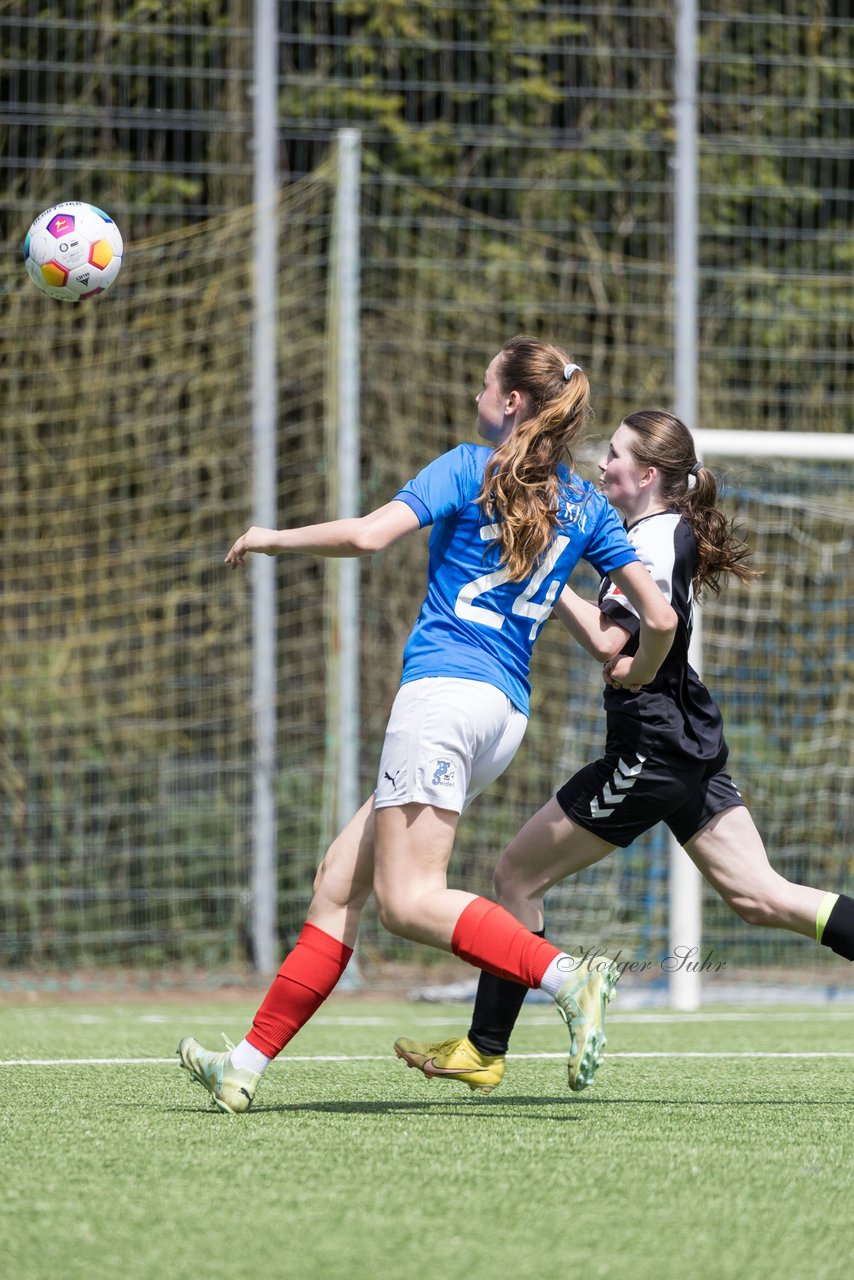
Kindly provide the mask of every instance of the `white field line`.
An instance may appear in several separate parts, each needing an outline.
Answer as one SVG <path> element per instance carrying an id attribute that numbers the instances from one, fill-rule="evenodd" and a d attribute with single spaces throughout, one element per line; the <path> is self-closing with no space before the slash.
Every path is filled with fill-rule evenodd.
<path id="1" fill-rule="evenodd" d="M 764 1008 L 747 1012 L 738 1011 L 668 1012 L 624 1012 L 617 1008 L 609 1011 L 609 1023 L 648 1025 L 666 1024 L 673 1025 L 699 1024 L 723 1022 L 755 1022 L 781 1016 Z M 127 1009 L 118 1007 L 101 1014 L 34 1008 L 15 1011 L 43 1017 L 47 1014 L 53 1022 L 62 1021 L 77 1025 L 93 1025 L 106 1024 L 117 1018 L 127 1021 Z M 403 1019 L 395 1015 L 341 1015 L 320 1013 L 312 1020 L 315 1026 L 369 1027 L 384 1026 L 399 1028 Z M 230 1017 L 206 1015 L 186 1017 L 180 1013 L 170 1014 L 142 1014 L 136 1019 L 140 1024 L 175 1026 L 191 1023 L 193 1027 L 210 1027 L 220 1030 Z M 851 1021 L 854 1017 L 854 1007 L 848 1009 L 785 1011 L 785 1016 L 791 1020 Z M 469 1020 L 468 1006 L 454 1006 L 442 1017 L 415 1016 L 410 1020 L 419 1027 L 448 1027 L 450 1023 Z M 539 1012 L 529 1012 L 523 1009 L 521 1025 L 531 1028 L 555 1025 L 555 1014 L 551 1008 Z"/>
<path id="2" fill-rule="evenodd" d="M 609 1008 L 608 1024 L 631 1024 L 645 1025 L 668 1024 L 672 1026 L 724 1022 L 754 1022 L 779 1018 L 782 1014 L 762 1008 L 751 1012 L 705 1012 L 701 1013 L 681 1012 L 625 1012 Z M 791 1021 L 817 1020 L 854 1022 L 854 1007 L 845 1010 L 823 1011 L 806 1011 L 785 1010 L 782 1015 Z M 354 1018 L 321 1017 L 313 1019 L 319 1025 L 400 1025 L 401 1018 L 368 1018 L 364 1023 Z M 523 1009 L 519 1027 L 524 1028 L 553 1026 L 555 1019 L 554 1010 L 530 1015 Z M 453 1019 L 453 1009 L 448 1017 L 440 1018 L 412 1018 L 418 1026 L 447 1026 Z M 456 1020 L 469 1020 L 465 1010 Z"/>
<path id="3" fill-rule="evenodd" d="M 641 1052 L 615 1052 L 608 1055 L 609 1060 L 621 1059 L 854 1059 L 854 1052 L 842 1051 L 779 1052 L 767 1051 L 647 1051 Z M 21 1059 L 0 1060 L 0 1067 L 42 1066 L 157 1065 L 179 1065 L 175 1056 L 164 1058 L 87 1058 Z M 376 1055 L 287 1055 L 276 1062 L 276 1066 L 286 1066 L 291 1063 L 352 1062 L 396 1062 L 391 1053 Z M 516 1060 L 541 1060 L 566 1059 L 566 1052 L 530 1053 L 508 1054 L 509 1058 Z"/>

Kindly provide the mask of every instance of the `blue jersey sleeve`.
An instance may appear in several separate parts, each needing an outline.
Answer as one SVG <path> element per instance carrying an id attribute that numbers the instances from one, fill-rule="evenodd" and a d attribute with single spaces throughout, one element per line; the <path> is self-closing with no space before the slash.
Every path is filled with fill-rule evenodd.
<path id="1" fill-rule="evenodd" d="M 583 558 L 589 562 L 602 578 L 615 569 L 620 568 L 639 559 L 637 554 L 629 539 L 619 515 L 603 495 L 594 494 L 601 507 Z"/>
<path id="2" fill-rule="evenodd" d="M 404 502 L 414 511 L 422 528 L 435 522 L 451 512 L 458 510 L 474 497 L 479 489 L 480 473 L 470 446 L 460 445 L 439 457 L 425 467 L 395 495 L 393 499 Z"/>

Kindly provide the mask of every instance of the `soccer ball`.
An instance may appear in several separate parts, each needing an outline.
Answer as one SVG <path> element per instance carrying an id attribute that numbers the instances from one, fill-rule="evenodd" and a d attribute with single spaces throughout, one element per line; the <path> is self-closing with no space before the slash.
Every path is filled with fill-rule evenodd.
<path id="1" fill-rule="evenodd" d="M 75 301 L 102 293 L 115 281 L 122 264 L 123 241 L 116 224 L 98 207 L 84 202 L 72 201 L 52 206 L 39 215 L 33 222 L 26 236 L 24 248 L 25 264 L 30 278 L 43 293 L 63 301 Z"/>

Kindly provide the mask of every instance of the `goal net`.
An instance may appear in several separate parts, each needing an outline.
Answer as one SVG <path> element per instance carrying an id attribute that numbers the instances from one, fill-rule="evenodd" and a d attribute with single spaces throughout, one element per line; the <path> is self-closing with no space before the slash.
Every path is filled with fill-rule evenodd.
<path id="1" fill-rule="evenodd" d="M 17 263 L 3 263 L 2 385 L 8 413 L 0 491 L 2 675 L 0 706 L 0 968 L 108 965 L 233 972 L 250 963 L 253 734 L 250 578 L 223 568 L 225 550 L 252 519 L 250 422 L 253 210 L 246 207 L 175 233 L 132 243 L 116 287 L 92 306 L 62 306 L 36 294 Z M 595 235 L 478 217 L 445 196 L 367 164 L 362 195 L 361 510 L 381 505 L 428 460 L 473 434 L 475 392 L 492 353 L 513 333 L 530 330 L 562 341 L 591 374 L 597 411 L 591 438 L 606 438 L 626 411 L 670 401 L 672 382 L 670 282 L 664 241 L 647 254 L 604 252 Z M 781 873 L 828 890 L 851 884 L 852 672 L 852 463 L 787 459 L 785 430 L 775 458 L 710 456 L 763 575 L 749 591 L 733 584 L 704 607 L 704 677 L 724 709 L 733 772 Z M 317 861 L 334 833 L 335 755 L 327 677 L 339 634 L 326 562 L 295 557 L 278 561 L 277 710 L 278 921 L 284 950 L 305 916 Z M 279 203 L 279 522 L 289 526 L 329 517 L 335 441 L 329 408 L 332 377 L 328 277 L 334 186 L 332 168 L 289 186 Z M 703 425 L 837 432 L 848 389 L 840 359 L 848 323 L 831 279 L 820 315 L 806 295 L 758 346 L 755 312 L 731 296 L 725 334 L 714 306 L 704 332 L 700 398 Z M 531 727 L 513 766 L 462 822 L 451 882 L 484 892 L 502 845 L 570 772 L 599 753 L 604 735 L 599 670 L 550 623 L 535 654 Z M 668 865 L 661 828 L 550 894 L 547 927 L 556 940 L 621 947 L 625 957 L 658 963 L 667 949 Z M 359 769 L 362 792 L 369 795 L 406 638 L 426 581 L 426 533 L 361 564 Z M 850 982 L 841 962 L 794 936 L 749 928 L 707 895 L 703 940 L 733 972 Z M 386 935 L 369 908 L 359 954 L 366 972 L 390 961 L 428 962 L 432 954 Z M 582 571 L 576 585 L 595 594 L 593 576 Z M 815 358 L 787 359 L 812 341 Z"/>

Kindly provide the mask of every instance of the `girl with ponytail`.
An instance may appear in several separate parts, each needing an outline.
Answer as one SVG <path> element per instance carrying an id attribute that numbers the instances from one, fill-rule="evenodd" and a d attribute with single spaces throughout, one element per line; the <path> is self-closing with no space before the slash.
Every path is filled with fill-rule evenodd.
<path id="1" fill-rule="evenodd" d="M 693 580 L 695 596 L 705 589 L 719 594 L 721 577 L 730 573 L 746 586 L 759 574 L 744 563 L 750 553 L 718 505 L 718 485 L 714 474 L 697 459 L 692 436 L 681 420 L 663 410 L 645 410 L 630 414 L 622 421 L 631 433 L 631 454 L 638 466 L 653 468 L 657 472 L 659 500 L 670 509 L 683 515 L 693 530 L 696 543 L 696 565 Z"/>
<path id="2" fill-rule="evenodd" d="M 749 552 L 718 505 L 717 479 L 697 458 L 692 436 L 682 421 L 662 409 L 630 413 L 617 428 L 599 465 L 600 489 L 625 516 L 629 540 L 679 618 L 675 639 L 654 680 L 641 687 L 631 668 L 638 635 L 638 615 L 612 575 L 603 576 L 597 604 L 584 601 L 566 586 L 556 610 L 575 638 L 603 664 L 607 731 L 604 755 L 577 772 L 526 824 L 503 853 L 494 874 L 497 899 L 534 932 L 543 929 L 543 895 L 551 886 L 629 844 L 658 822 L 664 822 L 718 894 L 746 923 L 787 930 L 816 940 L 849 961 L 854 961 L 854 898 L 790 882 L 772 868 L 759 833 L 727 768 L 728 752 L 719 708 L 688 662 L 693 598 L 706 590 L 717 593 L 728 575 L 747 585 L 757 572 L 745 563 Z M 509 1039 L 526 993 L 525 988 L 482 972 L 469 1035 L 433 1044 L 404 1039 L 396 1043 L 397 1054 L 426 1074 L 459 1081 L 485 1093 L 502 1081 Z"/>
<path id="3" fill-rule="evenodd" d="M 447 887 L 446 872 L 460 814 L 510 763 L 526 728 L 529 705 L 528 671 L 534 643 L 576 563 L 583 558 L 618 584 L 639 614 L 639 638 L 624 677 L 640 684 L 653 679 L 672 639 L 677 618 L 642 566 L 608 500 L 572 472 L 572 451 L 590 415 L 588 378 L 561 348 L 534 338 L 511 339 L 491 360 L 476 398 L 478 431 L 486 444 L 464 444 L 433 461 L 382 507 L 365 516 L 287 530 L 251 528 L 235 542 L 225 560 L 235 568 L 251 553 L 301 552 L 324 556 L 351 556 L 380 551 L 420 527 L 432 526 L 426 595 L 404 652 L 401 685 L 390 714 L 374 793 L 333 842 L 319 870 L 307 922 L 263 1002 L 244 1041 L 228 1053 L 212 1053 L 188 1036 L 179 1045 L 180 1062 L 226 1112 L 247 1111 L 263 1071 L 335 987 L 352 953 L 362 909 L 373 888 L 384 925 L 393 933 L 458 954 L 483 969 L 550 992 L 570 1030 L 570 1081 L 574 1089 L 587 1086 L 598 1064 L 602 1008 L 615 976 L 601 968 L 568 974 L 565 953 L 524 927 L 495 902 Z"/>

